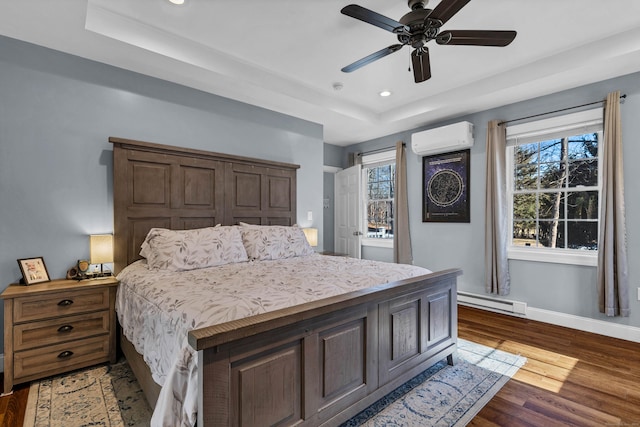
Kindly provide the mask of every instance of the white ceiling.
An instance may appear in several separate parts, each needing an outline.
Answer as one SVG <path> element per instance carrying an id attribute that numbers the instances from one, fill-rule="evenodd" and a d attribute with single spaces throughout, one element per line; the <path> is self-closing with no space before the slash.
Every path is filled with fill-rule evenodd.
<path id="1" fill-rule="evenodd" d="M 346 75 L 340 68 L 397 41 L 394 34 L 339 13 L 349 0 L 188 0 L 180 7 L 163 0 L 0 0 L 0 34 L 245 102 L 324 125 L 324 141 L 343 146 L 455 117 L 634 72 L 640 71 L 640 0 L 473 0 L 444 25 L 443 29 L 515 30 L 519 33 L 512 44 L 502 48 L 488 47 L 444 46 L 429 42 L 432 78 L 416 85 L 409 69 L 411 47 L 406 48 Z M 406 0 L 357 0 L 357 4 L 397 20 L 409 10 Z M 381 98 L 378 94 L 382 89 L 392 91 L 391 97 Z M 431 0 L 427 7 L 433 9 L 441 0 Z M 339 82 L 343 87 L 338 91 L 332 87 Z"/>

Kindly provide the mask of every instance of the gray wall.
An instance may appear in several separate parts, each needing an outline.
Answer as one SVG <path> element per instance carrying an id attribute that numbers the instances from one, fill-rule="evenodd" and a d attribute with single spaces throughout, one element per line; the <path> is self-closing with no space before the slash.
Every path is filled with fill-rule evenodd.
<path id="1" fill-rule="evenodd" d="M 484 211 L 486 156 L 485 146 L 487 122 L 492 119 L 509 120 L 604 99 L 609 92 L 618 90 L 628 95 L 621 107 L 625 166 L 626 194 L 625 198 L 627 223 L 631 314 L 629 318 L 608 318 L 598 312 L 596 288 L 596 267 L 579 266 L 511 260 L 509 264 L 512 283 L 509 299 L 526 302 L 532 307 L 628 325 L 640 326 L 640 303 L 637 299 L 637 288 L 640 284 L 640 264 L 634 261 L 640 258 L 640 193 L 635 187 L 640 180 L 640 170 L 635 163 L 640 157 L 640 119 L 640 72 L 535 99 L 453 119 L 440 123 L 399 133 L 345 148 L 343 154 L 343 166 L 346 166 L 347 153 L 394 146 L 396 141 L 402 140 L 410 145 L 411 133 L 460 121 L 471 121 L 474 125 L 475 144 L 471 150 L 471 223 L 465 224 L 422 223 L 421 219 L 422 159 L 407 149 L 408 183 L 410 218 L 414 263 L 434 270 L 456 267 L 463 268 L 464 274 L 459 281 L 460 290 L 484 294 Z M 363 248 L 363 258 L 392 260 L 391 249 Z"/>
<path id="2" fill-rule="evenodd" d="M 319 228 L 319 249 L 322 249 L 322 223 L 323 155 L 322 126 L 252 106 L 0 36 L 0 290 L 22 277 L 16 259 L 43 256 L 51 277 L 60 278 L 79 259 L 89 257 L 88 234 L 113 232 L 112 179 L 112 147 L 106 138 L 114 136 L 298 164 L 298 223 L 303 226 L 313 225 Z M 313 211 L 314 223 L 308 224 L 307 211 Z"/>

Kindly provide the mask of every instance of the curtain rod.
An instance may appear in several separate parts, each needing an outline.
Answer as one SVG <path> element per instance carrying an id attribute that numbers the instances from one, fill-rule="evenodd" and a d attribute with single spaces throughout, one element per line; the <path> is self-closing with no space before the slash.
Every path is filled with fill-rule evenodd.
<path id="1" fill-rule="evenodd" d="M 501 125 L 513 122 L 546 115 L 564 111 L 575 109 L 591 105 L 599 104 L 604 102 L 607 100 L 599 100 L 601 101 L 596 101 L 580 105 L 565 108 L 561 109 L 533 115 L 514 119 L 501 122 L 497 125 Z M 627 94 L 623 94 L 619 96 L 622 99 L 626 98 Z"/>
<path id="2" fill-rule="evenodd" d="M 368 154 L 372 154 L 385 151 L 388 151 L 392 149 L 395 149 L 395 145 L 391 147 L 381 148 L 372 150 L 365 152 L 363 152 L 357 153 L 357 156 L 360 156 Z M 403 142 L 402 145 L 404 147 L 407 145 Z"/>

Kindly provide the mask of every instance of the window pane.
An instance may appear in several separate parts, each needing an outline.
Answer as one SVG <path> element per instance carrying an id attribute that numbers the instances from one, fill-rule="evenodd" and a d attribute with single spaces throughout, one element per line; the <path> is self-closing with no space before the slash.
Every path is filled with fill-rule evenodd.
<path id="1" fill-rule="evenodd" d="M 531 144 L 526 144 L 520 145 L 515 147 L 514 152 L 515 165 L 533 164 L 537 163 L 538 157 L 538 143 L 533 143 Z"/>
<path id="2" fill-rule="evenodd" d="M 515 172 L 515 187 L 517 190 L 532 189 L 537 189 L 537 166 L 530 164 L 524 164 L 526 165 L 517 166 Z"/>
<path id="3" fill-rule="evenodd" d="M 572 249 L 577 249 L 594 251 L 598 250 L 597 241 L 598 226 L 597 222 L 586 222 L 568 221 L 568 247 Z"/>
<path id="4" fill-rule="evenodd" d="M 513 237 L 512 244 L 516 246 L 529 246 L 536 247 L 536 226 L 535 221 L 514 221 Z"/>
<path id="5" fill-rule="evenodd" d="M 564 231 L 565 221 L 541 221 L 539 223 L 539 242 L 541 246 L 552 248 L 564 248 Z"/>
<path id="6" fill-rule="evenodd" d="M 378 183 L 376 182 L 369 184 L 369 190 L 368 195 L 369 199 L 377 199 L 378 197 Z"/>
<path id="7" fill-rule="evenodd" d="M 568 194 L 567 212 L 568 219 L 598 219 L 598 191 L 587 191 L 585 192 L 573 192 Z"/>
<path id="8" fill-rule="evenodd" d="M 598 186 L 598 164 L 596 159 L 590 159 L 588 160 L 584 160 L 572 161 L 569 165 L 569 187 L 584 186 Z"/>
<path id="9" fill-rule="evenodd" d="M 556 140 L 545 141 L 540 143 L 540 162 L 560 162 L 561 158 L 562 150 L 562 139 L 554 139 Z"/>
<path id="10" fill-rule="evenodd" d="M 566 174 L 565 169 L 563 165 L 558 163 L 541 163 L 540 166 L 540 189 L 562 188 L 564 185 L 564 181 Z"/>
<path id="11" fill-rule="evenodd" d="M 513 215 L 514 221 L 524 219 L 531 219 L 535 220 L 536 216 L 537 207 L 536 206 L 536 194 L 514 194 L 513 211 Z"/>
<path id="12" fill-rule="evenodd" d="M 387 181 L 383 182 L 379 182 L 379 189 L 378 198 L 385 199 L 386 199 L 390 198 L 390 183 Z"/>
<path id="13" fill-rule="evenodd" d="M 568 138 L 568 155 L 569 159 L 597 158 L 598 152 L 598 133 L 588 134 L 573 136 Z"/>
<path id="14" fill-rule="evenodd" d="M 564 192 L 557 192 L 555 193 L 539 193 L 539 207 L 538 214 L 540 219 L 564 219 Z"/>
<path id="15" fill-rule="evenodd" d="M 393 211 L 393 203 L 390 201 L 373 201 L 368 203 L 367 233 L 367 237 L 374 238 L 393 238 L 393 223 L 392 219 Z"/>

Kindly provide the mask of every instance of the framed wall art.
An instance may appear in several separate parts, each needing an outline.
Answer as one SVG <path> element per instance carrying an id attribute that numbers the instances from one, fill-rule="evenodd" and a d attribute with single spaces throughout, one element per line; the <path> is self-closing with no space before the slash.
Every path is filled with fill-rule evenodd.
<path id="1" fill-rule="evenodd" d="M 459 222 L 466 223 L 470 222 L 469 196 L 470 149 L 423 157 L 423 222 Z"/>
<path id="2" fill-rule="evenodd" d="M 50 280 L 44 261 L 42 257 L 33 257 L 35 258 L 19 259 L 17 260 L 22 273 L 24 284 L 29 285 L 48 281 Z"/>

